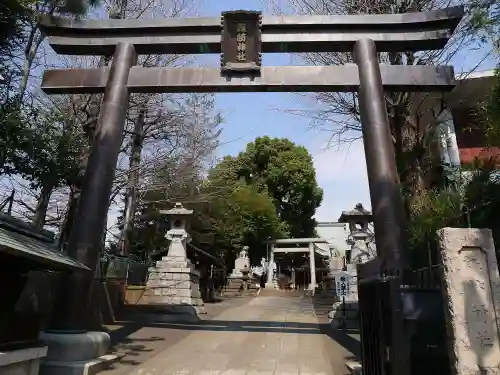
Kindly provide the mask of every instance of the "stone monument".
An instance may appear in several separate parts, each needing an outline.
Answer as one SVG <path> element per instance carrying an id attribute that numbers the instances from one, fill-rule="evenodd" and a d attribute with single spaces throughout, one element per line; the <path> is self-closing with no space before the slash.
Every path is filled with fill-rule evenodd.
<path id="1" fill-rule="evenodd" d="M 448 349 L 452 363 L 452 373 L 459 375 L 500 375 L 500 337 L 499 333 L 500 301 L 500 279 L 493 237 L 490 229 L 456 228 L 442 228 L 438 233 L 443 286 L 442 290 L 444 299 L 448 333 Z"/>
<path id="2" fill-rule="evenodd" d="M 352 248 L 346 253 L 345 265 L 345 269 L 340 276 L 335 278 L 338 285 L 337 278 L 342 277 L 343 284 L 346 284 L 338 301 L 333 304 L 332 310 L 329 314 L 332 326 L 337 326 L 341 323 L 346 324 L 357 321 L 359 308 L 358 307 L 357 278 L 357 265 L 364 263 L 374 258 L 377 253 L 368 245 L 373 242 L 373 234 L 370 232 L 369 225 L 373 220 L 372 213 L 364 208 L 359 202 L 352 211 L 343 211 L 338 221 L 344 223 L 348 223 L 350 233 L 347 242 Z"/>
<path id="3" fill-rule="evenodd" d="M 323 277 L 323 291 L 329 294 L 335 294 L 336 286 L 335 281 L 343 270 L 344 268 L 344 257 L 341 256 L 339 252 L 336 248 L 330 247 L 330 256 L 328 260 L 328 268 L 327 275 Z"/>
<path id="4" fill-rule="evenodd" d="M 165 314 L 164 320 L 173 320 L 186 319 L 186 315 L 195 316 L 201 313 L 205 313 L 204 306 L 199 287 L 199 273 L 186 255 L 186 245 L 190 238 L 186 230 L 187 218 L 194 212 L 184 208 L 181 203 L 176 203 L 173 209 L 159 212 L 168 216 L 171 228 L 166 234 L 166 238 L 171 241 L 169 246 L 167 255 L 157 262 L 155 266 L 149 268 L 149 275 L 144 300 L 148 304 L 158 306 L 159 310 L 156 317 L 160 314 Z"/>
<path id="5" fill-rule="evenodd" d="M 235 261 L 235 265 L 233 271 L 228 277 L 229 281 L 226 291 L 228 295 L 232 294 L 237 295 L 250 289 L 255 289 L 255 287 L 251 288 L 252 285 L 250 281 L 252 278 L 253 274 L 248 255 L 248 246 L 244 246 L 240 252 L 238 257 Z"/>
<path id="6" fill-rule="evenodd" d="M 279 289 L 278 272 L 277 263 L 273 260 L 272 264 L 271 262 L 272 272 L 272 282 L 273 288 L 278 290 Z"/>
<path id="7" fill-rule="evenodd" d="M 248 246 L 244 246 L 240 252 L 238 257 L 235 261 L 235 265 L 233 270 L 230 276 L 228 277 L 233 278 L 240 278 L 243 276 L 242 271 L 246 265 L 247 269 L 248 268 L 250 267 L 250 263 L 248 255 L 248 251 L 249 247 Z"/>

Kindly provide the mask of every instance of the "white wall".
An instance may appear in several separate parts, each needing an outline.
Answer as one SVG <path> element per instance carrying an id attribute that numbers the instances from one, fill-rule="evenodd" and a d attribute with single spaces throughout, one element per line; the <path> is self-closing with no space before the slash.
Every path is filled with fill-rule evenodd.
<path id="1" fill-rule="evenodd" d="M 319 237 L 325 239 L 329 244 L 331 246 L 338 250 L 341 256 L 345 256 L 345 251 L 350 249 L 350 247 L 346 241 L 348 237 L 349 233 L 348 227 L 346 223 L 330 222 L 319 222 L 316 228 L 317 233 Z M 317 244 L 317 246 L 324 250 L 328 250 L 326 244 Z"/>

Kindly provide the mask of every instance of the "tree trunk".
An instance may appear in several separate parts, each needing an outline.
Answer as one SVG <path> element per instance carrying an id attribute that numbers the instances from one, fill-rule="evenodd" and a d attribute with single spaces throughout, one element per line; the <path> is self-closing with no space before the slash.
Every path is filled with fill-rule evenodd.
<path id="1" fill-rule="evenodd" d="M 121 234 L 120 245 L 120 253 L 123 255 L 127 254 L 129 249 L 129 244 L 134 225 L 134 221 L 137 205 L 137 189 L 139 182 L 139 169 L 143 144 L 143 131 L 146 112 L 146 106 L 143 104 L 140 109 L 137 118 L 135 122 L 134 133 L 132 140 L 131 151 L 129 162 L 129 169 L 127 189 L 125 197 L 124 226 Z"/>
<path id="2" fill-rule="evenodd" d="M 81 190 L 80 186 L 73 185 L 71 188 L 71 191 L 67 206 L 67 209 L 65 217 L 61 227 L 62 227 L 58 245 L 59 249 L 65 250 L 67 244 L 72 230 L 73 224 L 81 194 Z"/>
<path id="3" fill-rule="evenodd" d="M 406 204 L 408 208 L 413 207 L 413 201 L 421 196 L 423 191 L 426 189 L 425 169 L 425 156 L 422 141 L 417 123 L 410 123 L 408 118 L 404 123 L 404 127 L 402 130 L 402 139 L 404 170 L 402 177 L 402 184 L 406 194 Z"/>
<path id="4" fill-rule="evenodd" d="M 34 60 L 36 56 L 40 45 L 44 39 L 44 35 L 38 29 L 37 25 L 31 25 L 32 28 L 29 34 L 28 38 L 27 43 L 24 50 L 25 58 L 22 71 L 21 80 L 18 91 L 19 97 L 18 106 L 20 107 L 23 101 L 23 98 L 27 88 L 30 74 L 33 64 Z M 52 12 L 48 13 L 52 15 Z"/>
<path id="5" fill-rule="evenodd" d="M 408 168 L 406 159 L 406 155 L 404 151 L 404 145 L 403 132 L 406 125 L 404 114 L 399 110 L 397 105 L 388 105 L 389 121 L 393 138 L 396 163 L 398 175 L 403 192 L 404 203 L 407 216 L 409 213 L 409 207 L 407 197 L 407 172 Z M 394 103 L 397 101 L 392 98 Z"/>
<path id="6" fill-rule="evenodd" d="M 399 177 L 402 189 L 407 216 L 409 215 L 413 200 L 420 196 L 426 188 L 426 180 L 424 175 L 426 171 L 425 164 L 425 156 L 424 147 L 417 116 L 409 111 L 409 104 L 410 96 L 399 93 L 388 93 L 388 109 L 391 132 L 393 137 L 396 162 Z M 400 60 L 394 56 L 390 61 L 396 65 Z"/>
<path id="7" fill-rule="evenodd" d="M 32 26 L 25 49 L 25 58 L 22 71 L 21 80 L 18 91 L 17 108 L 21 108 L 24 96 L 27 89 L 30 73 L 39 47 L 44 38 L 44 37 L 38 30 L 37 26 Z M 33 222 L 36 227 L 41 229 L 44 225 L 49 202 L 54 186 L 43 186 L 42 191 L 37 201 Z"/>
<path id="8" fill-rule="evenodd" d="M 95 97 L 91 100 L 95 101 L 89 111 L 89 117 L 93 117 L 93 121 L 89 121 L 86 127 L 83 129 L 88 141 L 88 147 L 85 147 L 82 153 L 79 178 L 70 184 L 70 195 L 66 207 L 66 213 L 63 221 L 61 225 L 61 233 L 58 245 L 60 249 L 64 250 L 68 242 L 72 229 L 81 194 L 81 190 L 88 159 L 92 145 L 92 142 L 95 129 L 95 123 L 97 123 L 98 110 L 100 102 Z"/>
<path id="9" fill-rule="evenodd" d="M 54 184 L 46 184 L 42 186 L 40 195 L 38 199 L 34 214 L 33 223 L 37 228 L 42 229 L 45 224 L 45 221 L 49 203 L 50 198 L 54 188 Z"/>

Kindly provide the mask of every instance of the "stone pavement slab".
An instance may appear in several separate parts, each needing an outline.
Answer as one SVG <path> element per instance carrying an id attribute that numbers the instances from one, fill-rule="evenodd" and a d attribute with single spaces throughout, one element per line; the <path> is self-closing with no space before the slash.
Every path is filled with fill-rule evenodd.
<path id="1" fill-rule="evenodd" d="M 222 311 L 219 315 L 197 323 L 181 324 L 160 324 L 156 327 L 148 327 L 153 338 L 156 330 L 168 329 L 177 340 L 163 350 L 159 351 L 129 371 L 119 374 L 142 375 L 321 375 L 343 375 L 348 373 L 344 364 L 353 358 L 353 354 L 325 333 L 325 326 L 321 324 L 309 297 L 259 297 L 247 302 Z M 118 375 L 110 370 L 103 375 Z"/>

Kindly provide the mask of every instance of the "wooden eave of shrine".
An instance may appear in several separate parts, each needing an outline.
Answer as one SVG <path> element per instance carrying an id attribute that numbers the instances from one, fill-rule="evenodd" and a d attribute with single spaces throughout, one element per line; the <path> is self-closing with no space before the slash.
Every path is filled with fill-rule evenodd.
<path id="1" fill-rule="evenodd" d="M 29 224 L 5 214 L 0 213 L 0 254 L 5 256 L 9 259 L 25 262 L 26 267 L 32 269 L 38 269 L 68 271 L 77 269 L 90 270 L 88 267 L 68 256 L 58 251 L 54 242 L 54 234 L 46 230 L 40 230 Z"/>

